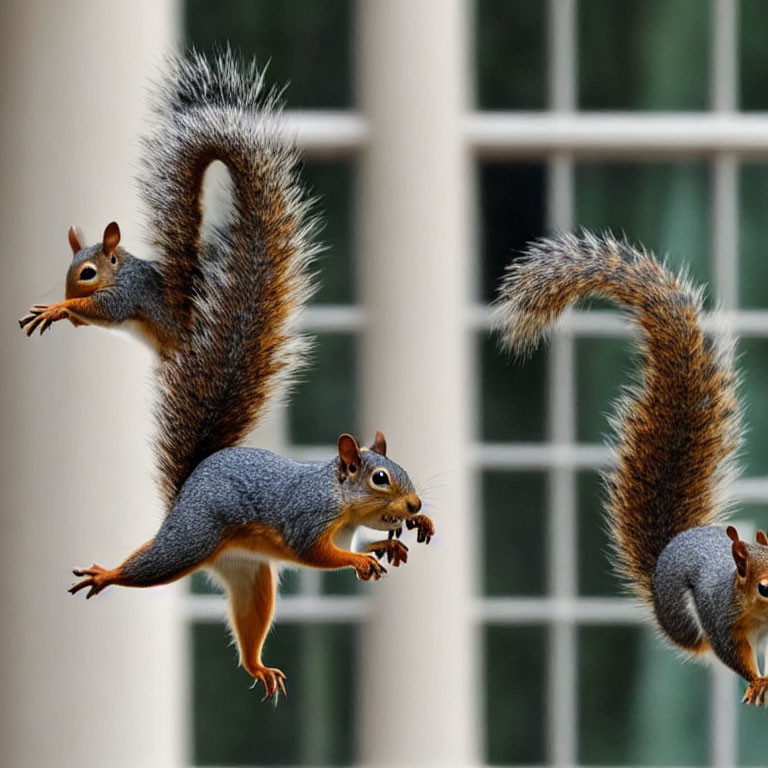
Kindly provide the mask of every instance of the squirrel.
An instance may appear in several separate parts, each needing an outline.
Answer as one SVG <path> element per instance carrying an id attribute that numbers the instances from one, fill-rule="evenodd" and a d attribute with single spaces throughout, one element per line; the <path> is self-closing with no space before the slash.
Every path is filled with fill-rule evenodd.
<path id="1" fill-rule="evenodd" d="M 586 296 L 611 299 L 627 313 L 641 334 L 639 378 L 621 399 L 614 417 L 616 466 L 604 473 L 607 523 L 615 568 L 632 591 L 650 608 L 663 635 L 692 656 L 711 652 L 749 683 L 743 700 L 750 705 L 768 704 L 768 536 L 758 530 L 755 544 L 741 540 L 734 527 L 724 525 L 729 505 L 728 488 L 738 469 L 735 457 L 741 442 L 739 387 L 728 345 L 705 334 L 701 327 L 702 291 L 658 262 L 651 253 L 608 235 L 598 236 L 586 232 L 536 240 L 507 267 L 494 308 L 494 322 L 507 348 L 521 354 L 534 347 L 568 305 Z M 765 656 L 762 674 L 758 656 Z"/>
<path id="2" fill-rule="evenodd" d="M 68 237 L 73 257 L 66 276 L 65 301 L 51 304 L 36 304 L 18 321 L 29 337 L 38 328 L 41 335 L 56 321 L 67 319 L 75 326 L 88 325 L 114 326 L 118 324 L 131 324 L 145 341 L 164 358 L 177 346 L 179 331 L 171 304 L 168 300 L 165 279 L 173 267 L 164 270 L 162 265 L 134 257 L 119 246 L 121 234 L 117 222 L 111 222 L 105 229 L 101 243 L 86 247 L 81 246 L 79 235 L 74 227 L 70 227 Z"/>
<path id="3" fill-rule="evenodd" d="M 298 315 L 313 288 L 308 266 L 317 249 L 311 240 L 315 229 L 308 200 L 298 178 L 299 152 L 294 142 L 278 131 L 281 106 L 276 92 L 265 90 L 263 76 L 253 64 L 244 68 L 228 50 L 210 62 L 196 51 L 170 60 L 154 103 L 155 128 L 145 140 L 141 188 L 150 213 L 150 235 L 162 258 L 152 262 L 136 258 L 122 248 L 117 223 L 107 225 L 101 243 L 83 249 L 75 229 L 68 231 L 73 258 L 67 277 L 65 302 L 33 306 L 20 325 L 42 333 L 58 320 L 115 327 L 135 322 L 158 353 L 157 451 L 166 515 L 156 536 L 112 570 L 96 564 L 73 571 L 81 579 L 68 591 L 92 597 L 111 585 L 143 587 L 165 584 L 205 567 L 224 586 L 241 665 L 266 688 L 265 699 L 286 692 L 284 672 L 262 664 L 262 647 L 274 613 L 278 563 L 325 569 L 353 568 L 359 580 L 379 579 L 386 570 L 377 557 L 397 566 L 407 561 L 408 548 L 399 539 L 403 526 L 417 530 L 417 540 L 428 544 L 435 530 L 406 471 L 388 458 L 385 436 L 379 431 L 370 448 L 361 448 L 349 433 L 339 436 L 337 455 L 324 462 L 299 463 L 264 450 L 239 445 L 265 409 L 307 359 L 308 343 L 297 331 Z M 230 220 L 208 233 L 202 229 L 201 200 L 202 178 L 212 161 L 221 161 L 230 173 L 233 191 Z M 369 544 L 364 552 L 350 551 L 353 534 L 360 525 L 388 532 L 388 538 Z"/>

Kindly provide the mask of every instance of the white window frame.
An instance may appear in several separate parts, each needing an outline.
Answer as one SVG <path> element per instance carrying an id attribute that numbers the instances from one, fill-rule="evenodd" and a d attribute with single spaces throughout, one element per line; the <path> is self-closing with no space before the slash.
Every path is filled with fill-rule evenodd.
<path id="1" fill-rule="evenodd" d="M 354 332 L 362 338 L 361 406 L 367 428 L 395 429 L 398 444 L 393 456 L 409 467 L 425 459 L 406 445 L 420 429 L 432 429 L 431 442 L 445 444 L 433 452 L 462 462 L 449 467 L 458 477 L 434 512 L 438 530 L 461 541 L 450 547 L 450 557 L 418 550 L 399 579 L 378 586 L 366 597 L 320 595 L 318 574 L 303 571 L 301 594 L 279 598 L 276 619 L 311 622 L 362 622 L 367 627 L 363 653 L 364 688 L 382 690 L 395 663 L 406 679 L 405 709 L 423 698 L 419 688 L 429 684 L 431 705 L 417 710 L 420 732 L 438 733 L 449 720 L 453 732 L 444 744 L 429 743 L 431 760 L 455 758 L 467 765 L 479 762 L 483 753 L 482 703 L 478 635 L 484 626 L 538 624 L 550 629 L 546 695 L 547 763 L 560 766 L 578 765 L 576 630 L 579 625 L 641 623 L 645 613 L 627 599 L 578 596 L 575 472 L 605 467 L 611 456 L 605 447 L 576 441 L 574 342 L 579 338 L 628 337 L 630 328 L 616 311 L 570 311 L 549 345 L 548 436 L 544 443 L 484 443 L 472 434 L 473 416 L 479 409 L 475 354 L 470 340 L 489 327 L 489 308 L 476 303 L 476 287 L 429 302 L 432 277 L 441 268 L 477 276 L 477 223 L 472 201 L 474 164 L 483 159 L 548 158 L 548 228 L 568 231 L 574 222 L 573 169 L 578 159 L 628 158 L 640 162 L 658 158 L 704 157 L 713 162 L 713 279 L 715 296 L 737 335 L 768 338 L 768 311 L 738 309 L 738 167 L 743 158 L 768 158 L 768 117 L 737 112 L 738 0 L 712 0 L 711 110 L 701 113 L 586 113 L 577 111 L 577 0 L 548 0 L 549 111 L 541 112 L 479 112 L 470 107 L 471 4 L 466 0 L 358 1 L 359 112 L 287 112 L 289 130 L 296 132 L 309 158 L 358 157 L 364 168 L 360 205 L 361 305 L 311 307 L 304 326 L 309 332 Z M 481 596 L 478 547 L 480 514 L 476 504 L 478 475 L 489 470 L 545 470 L 548 474 L 548 593 L 540 598 Z M 362 697 L 361 760 L 373 764 L 391 761 L 391 728 L 397 728 L 397 755 L 404 760 L 424 758 L 420 736 L 403 725 L 402 713 L 387 711 Z M 712 666 L 711 765 L 725 766 L 738 764 L 737 704 L 732 673 L 720 665 Z M 418 385 L 411 396 L 393 387 L 392 366 L 403 364 L 400 353 L 409 361 L 452 368 L 460 382 L 443 381 L 449 394 L 437 395 L 435 409 L 425 409 Z M 443 322 L 451 300 L 462 320 L 453 337 L 425 314 L 426 330 L 414 340 L 408 325 L 414 318 L 402 302 L 425 301 Z M 220 620 L 226 612 L 222 597 L 189 594 L 183 598 L 184 621 Z M 270 443 L 304 460 L 327 458 L 334 446 L 289 446 L 284 416 L 272 426 Z M 442 649 L 406 648 L 398 640 L 419 630 L 421 611 L 441 626 Z M 437 162 L 449 165 L 452 188 L 448 194 L 425 194 L 417 175 L 434 173 Z M 768 478 L 751 478 L 738 483 L 737 498 L 750 503 L 768 503 Z M 420 251 L 421 267 L 414 267 L 414 252 L 441 241 L 428 234 L 449 225 L 457 247 L 446 256 Z M 434 610 L 435 588 L 443 578 L 455 586 L 457 572 L 465 581 L 448 607 Z M 435 128 L 436 151 L 418 131 L 410 148 L 404 144 L 406 129 L 426 120 Z M 404 74 L 415 80 L 428 77 L 437 100 L 404 92 Z M 418 207 L 422 232 L 397 219 L 408 205 Z M 421 675 L 409 668 L 421 654 L 435 658 L 435 670 Z M 454 670 L 449 686 L 442 682 L 448 658 L 461 659 L 468 669 Z M 453 432 L 441 431 L 441 408 L 454 408 Z M 446 211 L 460 211 L 458 222 L 446 223 Z M 385 183 L 397 186 L 396 196 L 376 188 Z M 386 341 L 393 353 L 383 359 L 378 351 Z M 419 28 L 423 32 L 416 47 L 408 40 Z M 403 180 L 385 172 L 391 162 Z M 408 152 L 407 167 L 397 153 Z M 436 125 L 434 109 L 446 124 Z"/>

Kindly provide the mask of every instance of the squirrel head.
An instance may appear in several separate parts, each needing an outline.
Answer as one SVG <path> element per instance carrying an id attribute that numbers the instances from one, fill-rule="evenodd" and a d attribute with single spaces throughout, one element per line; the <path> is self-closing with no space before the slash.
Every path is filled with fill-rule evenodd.
<path id="1" fill-rule="evenodd" d="M 120 239 L 120 231 L 117 222 L 111 222 L 105 229 L 102 242 L 88 247 L 83 247 L 74 227 L 70 227 L 68 235 L 69 243 L 73 253 L 73 258 L 67 274 L 65 295 L 67 299 L 88 297 L 97 291 L 113 285 L 117 274 L 124 260 L 125 253 L 118 247 Z"/>
<path id="2" fill-rule="evenodd" d="M 350 523 L 380 530 L 394 530 L 400 528 L 405 520 L 420 511 L 422 504 L 407 473 L 398 465 L 386 457 L 386 441 L 382 431 L 377 431 L 375 439 L 370 448 L 360 448 L 355 438 L 348 434 L 342 434 L 338 440 L 337 474 L 344 507 L 350 518 Z"/>
<path id="3" fill-rule="evenodd" d="M 758 530 L 756 534 L 756 543 L 749 543 L 740 539 L 736 529 L 732 526 L 728 526 L 726 532 L 732 542 L 732 552 L 736 567 L 736 577 L 740 590 L 742 600 L 746 607 L 754 609 L 755 613 L 764 619 L 762 623 L 768 623 L 768 537 L 764 531 Z"/>

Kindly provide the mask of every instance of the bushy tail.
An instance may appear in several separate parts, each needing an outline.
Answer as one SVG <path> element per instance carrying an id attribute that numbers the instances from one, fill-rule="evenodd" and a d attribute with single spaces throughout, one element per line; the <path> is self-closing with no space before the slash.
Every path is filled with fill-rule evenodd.
<path id="1" fill-rule="evenodd" d="M 183 338 L 178 348 L 160 363 L 161 396 L 156 410 L 159 424 L 158 450 L 162 482 L 169 506 L 191 471 L 209 454 L 242 441 L 270 400 L 306 358 L 306 342 L 297 332 L 297 315 L 312 290 L 307 267 L 318 248 L 311 243 L 315 222 L 309 216 L 309 203 L 298 179 L 299 154 L 294 142 L 286 138 L 279 119 L 280 106 L 275 91 L 265 91 L 262 76 L 253 65 L 242 67 L 228 51 L 212 62 L 197 53 L 170 60 L 155 98 L 156 128 L 144 141 L 144 171 L 141 184 L 150 213 L 150 226 L 155 244 L 162 254 L 161 268 L 168 301 Z M 216 159 L 226 165 L 231 178 L 232 207 L 226 225 L 202 239 L 201 187 L 205 170 Z"/>
<path id="2" fill-rule="evenodd" d="M 519 353 L 535 345 L 569 304 L 588 296 L 609 298 L 628 312 L 642 334 L 640 371 L 636 384 L 623 395 L 613 420 L 618 466 L 606 474 L 608 523 L 618 569 L 639 596 L 650 601 L 652 577 L 659 554 L 674 536 L 689 527 L 719 523 L 727 507 L 727 489 L 735 467 L 733 459 L 740 443 L 740 410 L 730 350 L 703 334 L 700 322 L 701 290 L 693 289 L 685 278 L 671 273 L 649 253 L 607 236 L 597 237 L 587 233 L 580 237 L 569 235 L 538 241 L 508 267 L 495 308 L 495 320 L 508 346 Z"/>

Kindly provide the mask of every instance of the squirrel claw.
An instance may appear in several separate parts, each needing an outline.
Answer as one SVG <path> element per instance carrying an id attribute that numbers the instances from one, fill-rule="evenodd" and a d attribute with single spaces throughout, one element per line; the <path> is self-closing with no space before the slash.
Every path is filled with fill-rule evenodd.
<path id="1" fill-rule="evenodd" d="M 265 689 L 265 694 L 261 701 L 266 701 L 274 696 L 276 702 L 279 692 L 287 697 L 287 689 L 285 683 L 285 676 L 283 672 L 276 668 L 270 668 L 259 665 L 254 667 L 249 667 L 248 672 L 255 678 L 254 685 L 259 681 L 263 682 Z"/>
<path id="2" fill-rule="evenodd" d="M 760 677 L 750 682 L 743 697 L 742 702 L 751 705 L 759 707 L 763 705 L 768 706 L 768 702 L 766 702 L 766 696 L 768 693 L 768 677 Z"/>
<path id="3" fill-rule="evenodd" d="M 378 562 L 375 556 L 364 557 L 364 561 L 359 565 L 353 566 L 358 580 L 367 581 L 372 579 L 379 580 L 382 574 L 388 573 L 386 568 Z"/>
<path id="4" fill-rule="evenodd" d="M 18 321 L 21 328 L 27 326 L 26 333 L 28 337 L 32 335 L 36 329 L 40 328 L 40 336 L 50 327 L 53 322 L 69 317 L 68 311 L 59 304 L 36 304 L 31 307 L 28 314 Z"/>
<path id="5" fill-rule="evenodd" d="M 434 526 L 430 518 L 425 515 L 420 514 L 406 518 L 405 523 L 406 527 L 410 530 L 416 528 L 418 529 L 417 538 L 417 542 L 422 543 L 429 544 L 435 532 Z"/>
<path id="6" fill-rule="evenodd" d="M 387 562 L 398 568 L 401 563 L 406 563 L 408 558 L 408 547 L 399 540 L 391 538 L 385 541 L 381 541 L 370 545 L 370 551 L 381 560 L 386 554 Z"/>
<path id="7" fill-rule="evenodd" d="M 73 575 L 80 577 L 84 576 L 86 577 L 71 587 L 68 592 L 73 595 L 85 588 L 90 588 L 85 599 L 89 599 L 104 589 L 110 583 L 107 569 L 94 563 L 90 568 L 77 569 L 73 569 Z"/>

